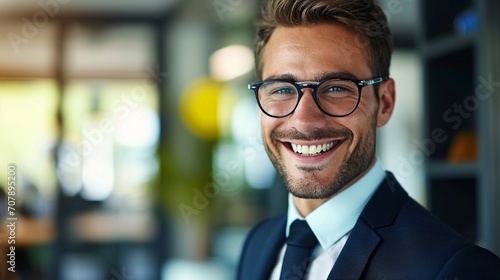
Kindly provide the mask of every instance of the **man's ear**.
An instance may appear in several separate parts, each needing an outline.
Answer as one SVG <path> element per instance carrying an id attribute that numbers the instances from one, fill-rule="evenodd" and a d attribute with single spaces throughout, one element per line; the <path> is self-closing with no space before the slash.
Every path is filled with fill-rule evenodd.
<path id="1" fill-rule="evenodd" d="M 381 127 L 385 125 L 389 120 L 392 114 L 395 104 L 395 81 L 391 78 L 389 78 L 381 84 L 378 91 L 379 97 L 379 107 L 377 115 L 377 127 Z"/>

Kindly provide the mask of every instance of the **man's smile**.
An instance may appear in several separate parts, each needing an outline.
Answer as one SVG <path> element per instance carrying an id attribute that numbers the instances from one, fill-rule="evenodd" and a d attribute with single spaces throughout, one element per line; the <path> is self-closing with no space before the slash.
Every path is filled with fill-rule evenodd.
<path id="1" fill-rule="evenodd" d="M 338 144 L 342 141 L 338 140 L 337 140 L 326 143 L 320 144 L 315 144 L 311 145 L 301 144 L 290 142 L 289 144 L 291 148 L 294 152 L 303 156 L 316 156 L 327 152 L 338 146 Z"/>
<path id="2" fill-rule="evenodd" d="M 322 169 L 326 167 L 330 168 L 334 166 L 333 162 L 342 159 L 343 155 L 337 153 L 337 152 L 345 141 L 345 138 L 309 140 L 288 139 L 280 139 L 274 143 L 280 143 L 280 146 L 284 149 L 281 153 L 286 152 L 281 156 L 288 155 L 283 158 L 285 166 L 287 162 L 293 166 L 300 169 L 305 168 L 309 168 Z"/>

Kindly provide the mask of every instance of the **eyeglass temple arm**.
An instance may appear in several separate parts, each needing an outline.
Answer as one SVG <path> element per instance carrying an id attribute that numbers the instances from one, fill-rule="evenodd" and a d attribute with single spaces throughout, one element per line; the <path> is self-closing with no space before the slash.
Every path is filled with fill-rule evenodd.
<path id="1" fill-rule="evenodd" d="M 362 84 L 365 86 L 367 86 L 379 83 L 385 80 L 387 78 L 381 77 L 377 77 L 379 78 L 375 78 L 370 80 L 362 81 Z"/>

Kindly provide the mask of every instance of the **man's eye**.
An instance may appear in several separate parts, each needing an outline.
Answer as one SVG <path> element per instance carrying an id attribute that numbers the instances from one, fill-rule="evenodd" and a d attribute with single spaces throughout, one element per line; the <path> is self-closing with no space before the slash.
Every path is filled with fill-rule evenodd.
<path id="1" fill-rule="evenodd" d="M 272 94 L 291 94 L 296 92 L 293 89 L 289 88 L 279 88 L 281 89 L 277 89 L 272 92 Z"/>
<path id="2" fill-rule="evenodd" d="M 327 91 L 338 92 L 345 91 L 345 88 L 343 88 L 338 86 L 335 86 L 328 88 Z"/>
<path id="3" fill-rule="evenodd" d="M 342 86 L 334 85 L 336 86 L 332 86 L 325 88 L 326 89 L 320 91 L 321 94 L 340 95 L 348 95 L 355 94 L 357 93 L 356 89 L 355 89 L 351 87 Z"/>

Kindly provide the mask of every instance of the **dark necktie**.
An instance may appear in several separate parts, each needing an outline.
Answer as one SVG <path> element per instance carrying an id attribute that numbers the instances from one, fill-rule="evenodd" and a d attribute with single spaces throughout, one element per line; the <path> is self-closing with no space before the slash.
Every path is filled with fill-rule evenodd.
<path id="1" fill-rule="evenodd" d="M 296 220 L 291 224 L 289 236 L 286 241 L 287 245 L 280 276 L 280 280 L 294 279 L 304 279 L 306 273 L 309 265 L 311 262 L 311 254 L 318 241 L 314 234 L 305 220 Z"/>

